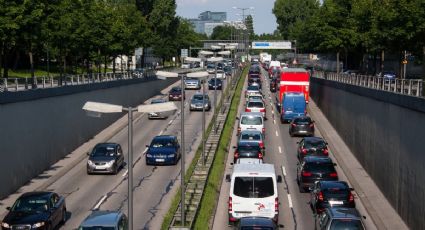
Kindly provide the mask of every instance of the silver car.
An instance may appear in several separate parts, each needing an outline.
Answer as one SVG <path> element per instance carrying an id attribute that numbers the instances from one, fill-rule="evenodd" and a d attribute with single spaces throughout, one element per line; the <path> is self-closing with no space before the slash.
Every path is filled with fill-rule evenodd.
<path id="1" fill-rule="evenodd" d="M 170 114 L 170 112 L 152 112 L 148 113 L 148 119 L 167 119 Z M 165 103 L 167 101 L 164 99 L 152 99 L 151 104 Z"/>
<path id="2" fill-rule="evenodd" d="M 193 89 L 197 90 L 201 89 L 201 83 L 199 79 L 193 78 L 187 78 L 184 80 L 185 88 L 186 89 Z"/>
<path id="3" fill-rule="evenodd" d="M 128 230 L 128 220 L 125 214 L 120 211 L 104 211 L 96 210 L 91 213 L 81 224 L 78 229 L 79 230 L 92 230 L 97 229 L 118 230 Z"/>
<path id="4" fill-rule="evenodd" d="M 205 108 L 205 110 L 208 111 L 211 109 L 211 103 L 208 95 L 204 94 L 204 100 L 203 97 L 201 93 L 197 93 L 193 95 L 193 96 L 190 103 L 190 111 L 196 111 L 194 110 L 201 111 L 203 110 L 203 105 Z M 204 106 L 203 104 L 203 99 L 204 101 Z"/>
<path id="5" fill-rule="evenodd" d="M 87 174 L 98 173 L 108 173 L 117 174 L 120 169 L 124 167 L 124 158 L 122 149 L 120 145 L 116 143 L 99 143 L 93 148 L 92 152 L 88 152 L 87 154 L 89 157 L 87 163 Z"/>

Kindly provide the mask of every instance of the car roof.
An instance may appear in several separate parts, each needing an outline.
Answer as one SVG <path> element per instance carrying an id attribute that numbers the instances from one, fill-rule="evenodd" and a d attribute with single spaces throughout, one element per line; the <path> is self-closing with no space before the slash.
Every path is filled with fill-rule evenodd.
<path id="1" fill-rule="evenodd" d="M 34 197 L 40 197 L 49 196 L 55 192 L 45 191 L 35 191 L 33 192 L 27 192 L 21 195 L 19 198 Z"/>
<path id="2" fill-rule="evenodd" d="M 92 213 L 84 220 L 80 226 L 82 227 L 101 226 L 116 226 L 116 225 L 123 214 L 119 211 L 113 211 L 95 210 L 97 211 L 92 211 Z"/>
<path id="3" fill-rule="evenodd" d="M 176 139 L 176 136 L 170 135 L 160 135 L 156 136 L 152 139 L 155 140 L 163 140 Z"/>
<path id="4" fill-rule="evenodd" d="M 253 173 L 260 174 L 266 174 L 275 175 L 275 171 L 274 166 L 273 164 L 235 164 L 233 170 L 233 175 L 235 174 L 239 174 L 252 175 Z"/>
<path id="5" fill-rule="evenodd" d="M 275 225 L 272 219 L 264 217 L 244 217 L 240 219 L 240 225 L 243 226 L 254 226 L 271 227 L 275 227 Z"/>
<path id="6" fill-rule="evenodd" d="M 243 116 L 258 116 L 262 117 L 262 113 L 258 112 L 242 112 L 241 114 L 241 118 Z"/>
<path id="7" fill-rule="evenodd" d="M 172 90 L 181 90 L 181 87 L 179 86 L 175 86 L 170 89 Z"/>
<path id="8" fill-rule="evenodd" d="M 247 101 L 250 102 L 260 102 L 264 104 L 263 100 L 256 98 L 251 98 Z"/>
<path id="9" fill-rule="evenodd" d="M 353 208 L 339 208 L 333 207 L 335 208 L 328 208 L 327 210 L 330 215 L 335 219 L 351 218 L 354 219 L 361 219 L 361 216 L 357 209 Z"/>
<path id="10" fill-rule="evenodd" d="M 261 164 L 263 163 L 262 159 L 254 158 L 238 158 L 237 161 L 238 164 Z"/>
<path id="11" fill-rule="evenodd" d="M 310 155 L 305 157 L 304 156 L 303 161 L 308 163 L 313 162 L 327 163 L 331 163 L 332 161 L 332 159 L 326 156 L 316 156 Z"/>
<path id="12" fill-rule="evenodd" d="M 257 130 L 244 130 L 240 132 L 240 135 L 245 134 L 252 134 L 261 135 L 262 133 L 261 131 Z"/>
<path id="13" fill-rule="evenodd" d="M 243 146 L 248 146 L 259 147 L 259 143 L 257 142 L 255 142 L 242 140 L 238 142 L 237 145 L 238 147 Z"/>
<path id="14" fill-rule="evenodd" d="M 343 189 L 349 188 L 347 182 L 343 181 L 319 181 L 320 184 L 322 189 L 332 188 L 336 188 Z"/>
<path id="15" fill-rule="evenodd" d="M 315 142 L 322 141 L 326 142 L 325 141 L 323 138 L 319 137 L 304 137 L 303 139 L 307 142 Z"/>

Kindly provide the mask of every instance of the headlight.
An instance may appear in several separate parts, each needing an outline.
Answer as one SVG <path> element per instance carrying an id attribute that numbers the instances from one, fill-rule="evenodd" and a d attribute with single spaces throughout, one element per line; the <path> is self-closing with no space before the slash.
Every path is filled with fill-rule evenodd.
<path id="1" fill-rule="evenodd" d="M 10 225 L 7 223 L 6 222 L 2 222 L 1 225 L 3 228 L 10 228 Z"/>
<path id="2" fill-rule="evenodd" d="M 146 154 L 146 156 L 150 158 L 153 157 L 151 154 Z"/>
<path id="3" fill-rule="evenodd" d="M 39 222 L 34 224 L 33 223 L 32 228 L 37 228 L 41 227 L 45 225 L 45 222 Z"/>
<path id="4" fill-rule="evenodd" d="M 170 154 L 166 157 L 175 157 L 175 154 Z"/>
<path id="5" fill-rule="evenodd" d="M 107 165 L 113 165 L 115 162 L 115 160 L 114 160 L 107 162 Z"/>
<path id="6" fill-rule="evenodd" d="M 88 164 L 91 166 L 92 166 L 96 165 L 90 160 L 88 160 Z"/>

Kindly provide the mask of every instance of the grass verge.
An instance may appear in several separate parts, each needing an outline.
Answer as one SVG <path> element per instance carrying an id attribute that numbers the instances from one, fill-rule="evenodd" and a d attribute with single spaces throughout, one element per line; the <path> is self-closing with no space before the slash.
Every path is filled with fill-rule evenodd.
<path id="1" fill-rule="evenodd" d="M 217 204 L 221 183 L 225 169 L 225 162 L 227 157 L 228 151 L 227 149 L 230 143 L 232 135 L 234 123 L 236 118 L 241 97 L 243 84 L 249 67 L 246 67 L 242 73 L 242 77 L 240 78 L 233 96 L 231 105 L 221 137 L 219 143 L 217 151 L 212 167 L 208 176 L 206 187 L 201 202 L 199 211 L 194 224 L 194 229 L 205 229 L 206 226 L 209 226 L 210 220 L 214 213 L 213 213 Z"/>

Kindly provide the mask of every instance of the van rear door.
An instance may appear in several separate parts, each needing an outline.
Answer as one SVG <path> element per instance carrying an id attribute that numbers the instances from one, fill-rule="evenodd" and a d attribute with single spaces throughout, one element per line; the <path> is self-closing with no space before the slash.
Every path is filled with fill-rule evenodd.
<path id="1" fill-rule="evenodd" d="M 275 181 L 273 177 L 263 177 L 241 176 L 234 178 L 233 191 L 231 191 L 232 213 L 233 217 L 238 219 L 247 216 L 253 216 L 273 218 L 275 214 L 275 204 L 277 196 L 277 191 L 275 188 Z"/>

